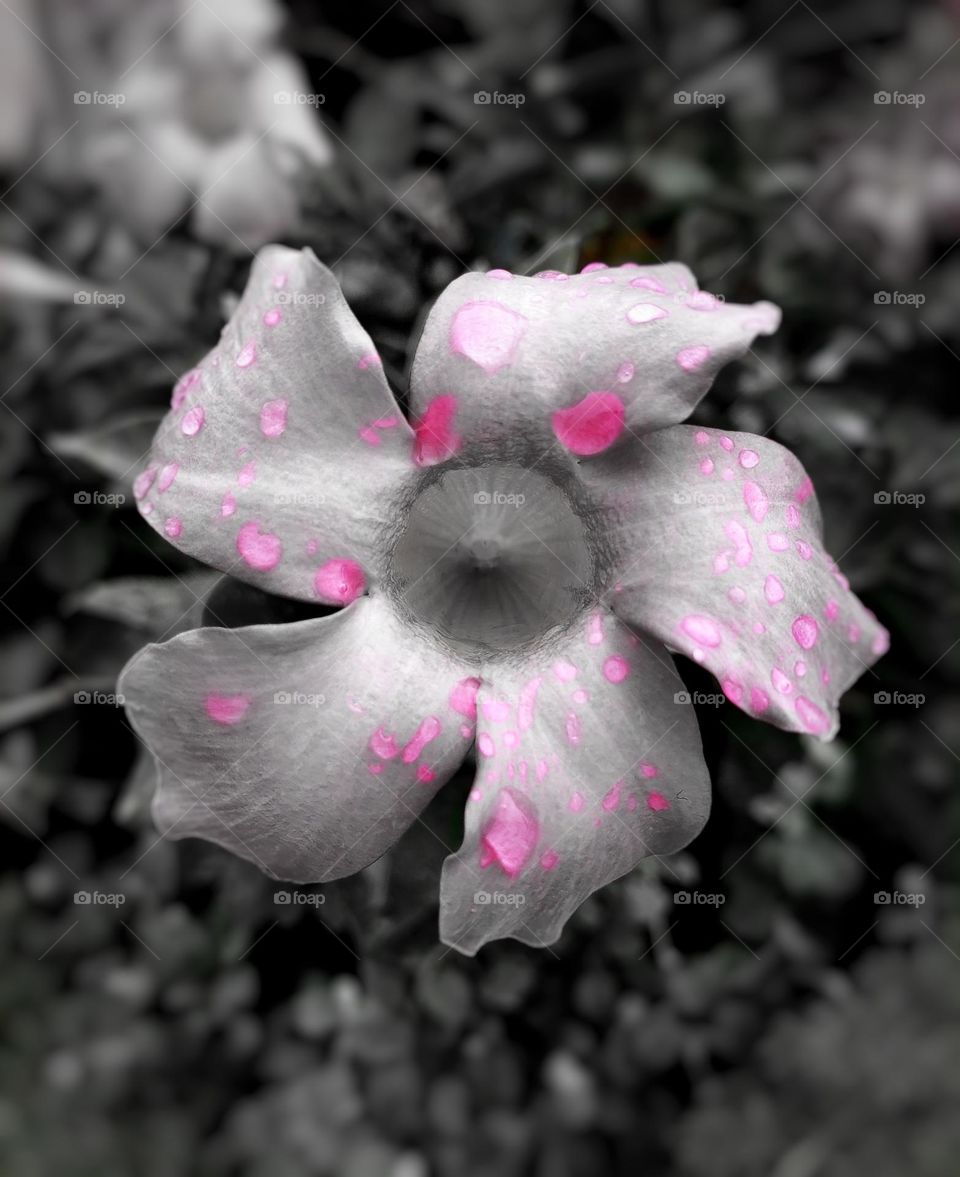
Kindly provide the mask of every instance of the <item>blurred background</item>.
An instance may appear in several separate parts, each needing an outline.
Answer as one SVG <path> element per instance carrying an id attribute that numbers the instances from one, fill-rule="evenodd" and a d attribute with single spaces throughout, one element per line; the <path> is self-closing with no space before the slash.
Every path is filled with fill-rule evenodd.
<path id="1" fill-rule="evenodd" d="M 680 1177 L 955 1177 L 960 1170 L 960 737 L 958 373 L 960 339 L 960 4 L 885 0 L 712 2 L 701 0 L 4 0 L 0 5 L 0 386 L 0 840 L 0 1172 L 11 1177 L 486 1177 L 644 1174 Z M 277 904 L 270 880 L 211 845 L 158 840 L 148 817 L 153 775 L 114 696 L 117 669 L 143 643 L 202 623 L 211 592 L 229 624 L 290 616 L 290 606 L 218 580 L 157 538 L 133 510 L 130 483 L 177 377 L 212 346 L 261 243 L 308 244 L 335 270 L 402 396 L 412 336 L 433 296 L 466 268 L 575 269 L 587 262 L 684 260 L 707 288 L 739 302 L 768 297 L 784 307 L 784 328 L 724 374 L 693 420 L 771 435 L 797 452 L 818 486 L 830 550 L 892 634 L 892 651 L 845 697 L 841 737 L 827 746 L 763 726 L 728 705 L 698 707 L 716 797 L 709 827 L 665 872 L 653 859 L 585 904 L 552 950 L 498 942 L 468 961 L 436 942 L 439 862 L 459 837 L 458 793 L 451 786 L 394 852 L 353 880 L 311 889 L 312 903 Z M 691 690 L 714 690 L 684 663 Z"/>

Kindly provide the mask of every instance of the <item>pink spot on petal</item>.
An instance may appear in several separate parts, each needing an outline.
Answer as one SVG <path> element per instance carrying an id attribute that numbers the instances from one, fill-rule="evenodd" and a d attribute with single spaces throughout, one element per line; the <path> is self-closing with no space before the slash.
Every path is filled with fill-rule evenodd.
<path id="1" fill-rule="evenodd" d="M 625 361 L 619 365 L 616 374 L 616 378 L 619 383 L 628 383 L 633 377 L 635 373 L 635 365 L 629 361 Z"/>
<path id="2" fill-rule="evenodd" d="M 554 664 L 553 669 L 555 675 L 560 682 L 569 682 L 576 678 L 577 672 L 577 668 L 571 663 L 565 660 L 559 660 Z"/>
<path id="3" fill-rule="evenodd" d="M 235 363 L 238 368 L 245 369 L 253 365 L 257 357 L 257 351 L 255 342 L 247 342 L 238 354 Z"/>
<path id="4" fill-rule="evenodd" d="M 670 803 L 667 797 L 659 791 L 653 791 L 647 795 L 647 805 L 650 810 L 654 812 L 661 812 L 670 809 Z"/>
<path id="5" fill-rule="evenodd" d="M 801 521 L 800 512 L 797 506 L 791 503 L 786 507 L 785 516 L 787 526 L 792 529 L 799 527 Z"/>
<path id="6" fill-rule="evenodd" d="M 489 301 L 478 301 L 465 304 L 459 308 L 454 316 L 450 332 L 450 346 L 455 353 L 462 355 L 477 365 L 488 375 L 493 375 L 512 362 L 527 325 L 527 319 L 499 302 Z"/>
<path id="7" fill-rule="evenodd" d="M 394 734 L 385 731 L 381 726 L 370 736 L 369 745 L 374 754 L 385 760 L 393 759 L 398 755 L 399 751 Z"/>
<path id="8" fill-rule="evenodd" d="M 172 539 L 179 538 L 182 533 L 182 522 L 179 518 L 171 517 L 166 520 L 164 524 L 164 531 L 167 536 Z"/>
<path id="9" fill-rule="evenodd" d="M 613 393 L 604 391 L 588 392 L 578 404 L 555 412 L 552 417 L 553 432 L 560 442 L 573 453 L 582 456 L 589 456 L 602 452 L 614 443 L 623 431 L 625 418 L 625 409 L 622 400 Z"/>
<path id="10" fill-rule="evenodd" d="M 641 762 L 639 766 L 639 770 L 642 776 L 647 779 L 656 779 L 660 774 L 660 770 L 656 766 L 649 762 Z"/>
<path id="11" fill-rule="evenodd" d="M 171 407 L 175 410 L 180 408 L 184 400 L 192 388 L 199 382 L 202 374 L 200 368 L 194 368 L 183 375 L 174 386 L 171 398 Z"/>
<path id="12" fill-rule="evenodd" d="M 256 463 L 252 461 L 243 466 L 239 472 L 237 480 L 239 485 L 243 487 L 249 486 L 255 481 L 256 475 Z"/>
<path id="13" fill-rule="evenodd" d="M 797 540 L 795 544 L 798 554 L 805 560 L 810 560 L 813 555 L 813 550 L 810 545 L 803 541 Z"/>
<path id="14" fill-rule="evenodd" d="M 148 467 L 139 474 L 134 481 L 133 486 L 133 492 L 136 499 L 140 500 L 148 493 L 156 477 L 157 471 L 157 467 Z"/>
<path id="15" fill-rule="evenodd" d="M 282 546 L 278 536 L 260 531 L 258 522 L 248 522 L 240 528 L 236 541 L 236 548 L 242 559 L 253 569 L 264 572 L 273 570 L 279 563 L 282 555 Z"/>
<path id="16" fill-rule="evenodd" d="M 740 586 L 734 586 L 728 592 L 728 596 L 731 601 L 737 604 L 742 604 L 746 598 L 746 593 Z"/>
<path id="17" fill-rule="evenodd" d="M 272 308 L 264 314 L 263 319 L 264 324 L 270 327 L 276 326 L 282 320 L 282 311 L 278 308 Z"/>
<path id="18" fill-rule="evenodd" d="M 639 325 L 651 322 L 668 317 L 668 312 L 663 308 L 653 303 L 641 302 L 629 308 L 626 313 L 627 320 L 632 324 Z"/>
<path id="19" fill-rule="evenodd" d="M 526 683 L 521 690 L 518 705 L 518 726 L 521 731 L 526 731 L 533 725 L 538 693 L 543 679 L 537 677 Z"/>
<path id="20" fill-rule="evenodd" d="M 580 812 L 584 807 L 585 802 L 583 796 L 578 792 L 574 792 L 568 805 L 568 809 L 572 812 Z"/>
<path id="21" fill-rule="evenodd" d="M 485 719 L 491 722 L 497 723 L 506 721 L 510 718 L 512 710 L 511 706 L 507 703 L 501 700 L 494 699 L 481 701 L 481 710 Z"/>
<path id="22" fill-rule="evenodd" d="M 814 491 L 812 481 L 807 477 L 800 485 L 795 493 L 795 499 L 797 503 L 802 504 L 813 495 Z"/>
<path id="23" fill-rule="evenodd" d="M 708 434 L 704 431 L 700 430 L 695 433 L 694 439 L 696 444 L 701 446 L 708 444 L 710 439 Z"/>
<path id="24" fill-rule="evenodd" d="M 482 850 L 480 865 L 486 867 L 496 862 L 509 877 L 514 878 L 520 873 L 530 857 L 539 838 L 539 826 L 532 803 L 521 793 L 508 787 L 500 790 L 493 815 L 486 827 L 481 838 Z"/>
<path id="25" fill-rule="evenodd" d="M 559 854 L 553 850 L 549 850 L 540 858 L 540 866 L 545 870 L 552 870 L 556 868 L 560 860 Z"/>
<path id="26" fill-rule="evenodd" d="M 617 781 L 602 799 L 601 805 L 604 810 L 610 812 L 614 811 L 618 808 L 621 797 L 622 781 Z"/>
<path id="27" fill-rule="evenodd" d="M 602 614 L 598 613 L 594 613 L 588 618 L 587 629 L 587 642 L 591 645 L 601 645 L 604 639 L 603 618 Z"/>
<path id="28" fill-rule="evenodd" d="M 762 689 L 755 687 L 750 690 L 750 708 L 756 714 L 762 714 L 769 708 L 770 702 L 769 695 Z"/>
<path id="29" fill-rule="evenodd" d="M 753 550 L 748 530 L 737 520 L 730 520 L 724 527 L 724 533 L 734 545 L 735 551 L 734 555 L 735 563 L 740 567 L 746 566 L 751 562 L 753 555 Z"/>
<path id="30" fill-rule="evenodd" d="M 733 703 L 739 705 L 743 698 L 743 686 L 731 678 L 726 678 L 722 680 L 721 684 L 724 695 Z"/>
<path id="31" fill-rule="evenodd" d="M 757 466 L 760 460 L 759 456 L 755 451 L 748 449 L 744 449 L 739 452 L 738 458 L 739 464 L 745 469 L 751 469 Z"/>
<path id="32" fill-rule="evenodd" d="M 262 405 L 260 412 L 260 429 L 264 436 L 271 438 L 280 437 L 284 432 L 287 425 L 287 419 L 288 405 L 286 400 L 280 399 L 266 402 Z"/>
<path id="33" fill-rule="evenodd" d="M 347 605 L 359 597 L 365 590 L 366 580 L 362 567 L 354 561 L 346 558 L 335 558 L 326 562 L 314 573 L 313 590 L 317 597 L 328 604 Z"/>
<path id="34" fill-rule="evenodd" d="M 230 517 L 235 513 L 237 504 L 235 496 L 231 492 L 227 492 L 224 496 L 221 502 L 220 513 L 222 517 Z"/>
<path id="35" fill-rule="evenodd" d="M 212 693 L 206 696 L 204 703 L 205 711 L 209 718 L 222 725 L 231 726 L 240 722 L 246 714 L 252 701 L 250 696 L 243 694 L 231 695 Z"/>
<path id="36" fill-rule="evenodd" d="M 781 552 L 789 549 L 790 543 L 786 536 L 780 533 L 768 533 L 767 538 L 767 545 L 770 551 L 775 552 Z"/>
<path id="37" fill-rule="evenodd" d="M 774 667 L 771 672 L 771 680 L 774 687 L 780 694 L 789 695 L 792 691 L 792 685 L 788 677 L 778 668 Z"/>
<path id="38" fill-rule="evenodd" d="M 414 423 L 415 442 L 414 447 L 414 462 L 419 466 L 431 466 L 444 461 L 456 454 L 461 449 L 463 438 L 455 432 L 454 421 L 457 410 L 457 397 L 448 394 L 435 397 L 428 405 L 424 413 Z"/>
<path id="39" fill-rule="evenodd" d="M 489 734 L 484 732 L 479 735 L 477 741 L 477 747 L 481 754 L 486 757 L 491 757 L 495 755 L 495 745 L 493 740 Z"/>
<path id="40" fill-rule="evenodd" d="M 708 457 L 704 457 L 699 464 L 699 469 L 704 475 L 708 475 L 712 474 L 715 468 L 713 460 Z"/>
<path id="41" fill-rule="evenodd" d="M 565 728 L 568 741 L 573 745 L 579 744 L 581 737 L 581 727 L 579 718 L 576 714 L 571 712 L 567 716 L 565 723 Z"/>

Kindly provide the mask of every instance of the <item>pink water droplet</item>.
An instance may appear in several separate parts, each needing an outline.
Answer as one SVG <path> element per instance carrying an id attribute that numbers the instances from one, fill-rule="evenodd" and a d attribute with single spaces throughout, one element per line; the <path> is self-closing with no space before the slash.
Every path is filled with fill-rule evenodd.
<path id="1" fill-rule="evenodd" d="M 702 345 L 694 345 L 679 350 L 676 355 L 676 362 L 684 371 L 693 372 L 702 367 L 710 358 L 711 353 L 709 347 Z"/>
<path id="2" fill-rule="evenodd" d="M 264 572 L 273 570 L 280 562 L 282 555 L 282 543 L 276 535 L 260 531 L 259 524 L 255 521 L 244 524 L 239 530 L 236 541 L 236 548 L 242 559 L 253 569 Z"/>
<path id="3" fill-rule="evenodd" d="M 495 280 L 510 280 L 513 278 L 513 274 L 508 270 L 500 268 L 495 268 L 486 272 L 486 277 Z"/>
<path id="4" fill-rule="evenodd" d="M 385 760 L 393 759 L 400 753 L 394 733 L 386 732 L 381 726 L 370 736 L 369 746 L 375 755 Z"/>
<path id="5" fill-rule="evenodd" d="M 632 324 L 639 325 L 651 322 L 668 317 L 668 312 L 656 304 L 648 302 L 640 302 L 629 308 L 626 313 L 627 320 Z"/>
<path id="6" fill-rule="evenodd" d="M 792 691 L 792 685 L 788 677 L 779 668 L 775 667 L 771 671 L 771 680 L 774 687 L 780 694 L 789 695 Z"/>
<path id="7" fill-rule="evenodd" d="M 404 763 L 412 763 L 420 757 L 425 746 L 437 738 L 441 731 L 441 724 L 438 718 L 434 716 L 428 716 L 422 720 L 414 734 L 403 749 L 401 758 Z"/>
<path id="8" fill-rule="evenodd" d="M 577 675 L 577 668 L 571 662 L 564 660 L 558 660 L 553 667 L 554 673 L 558 680 L 562 682 L 569 682 L 574 680 Z"/>
<path id="9" fill-rule="evenodd" d="M 495 756 L 495 745 L 493 740 L 489 733 L 484 732 L 479 735 L 477 739 L 477 746 L 480 753 L 487 758 Z"/>
<path id="10" fill-rule="evenodd" d="M 739 520 L 729 520 L 724 527 L 724 534 L 734 545 L 735 550 L 734 559 L 737 566 L 742 567 L 749 565 L 753 557 L 753 549 L 748 531 Z"/>
<path id="11" fill-rule="evenodd" d="M 221 516 L 226 518 L 231 516 L 235 513 L 237 504 L 235 496 L 231 492 L 227 492 L 224 496 L 221 503 L 220 512 Z"/>
<path id="12" fill-rule="evenodd" d="M 750 708 L 756 714 L 761 714 L 769 708 L 770 702 L 768 694 L 763 690 L 757 687 L 753 687 L 750 693 Z"/>
<path id="13" fill-rule="evenodd" d="M 252 461 L 244 465 L 238 473 L 237 482 L 242 487 L 246 487 L 252 485 L 256 478 L 256 463 Z"/>
<path id="14" fill-rule="evenodd" d="M 587 640 L 588 644 L 595 646 L 603 643 L 604 637 L 603 616 L 599 613 L 592 613 L 588 619 L 587 626 Z"/>
<path id="15" fill-rule="evenodd" d="M 665 294 L 669 293 L 664 285 L 657 279 L 653 277 L 644 275 L 631 280 L 629 284 L 631 287 L 649 290 L 656 293 Z"/>
<path id="16" fill-rule="evenodd" d="M 186 412 L 181 423 L 181 430 L 184 435 L 188 437 L 193 437 L 197 435 L 203 427 L 205 422 L 205 414 L 204 409 L 200 406 L 195 406 Z"/>
<path id="17" fill-rule="evenodd" d="M 704 457 L 699 464 L 699 469 L 704 475 L 708 475 L 712 474 L 715 468 L 713 460 L 708 457 Z"/>
<path id="18" fill-rule="evenodd" d="M 444 461 L 456 454 L 461 449 L 463 438 L 455 432 L 454 423 L 457 411 L 457 397 L 447 394 L 435 397 L 428 405 L 425 411 L 414 423 L 414 463 L 421 467 L 434 465 Z"/>
<path id="19" fill-rule="evenodd" d="M 689 615 L 682 620 L 680 627 L 687 635 L 700 645 L 704 645 L 712 648 L 720 645 L 722 638 L 721 630 L 717 624 L 712 618 L 702 615 Z"/>
<path id="20" fill-rule="evenodd" d="M 133 485 L 133 492 L 136 499 L 140 500 L 148 493 L 156 477 L 157 469 L 154 465 L 142 471 L 135 479 Z"/>
<path id="21" fill-rule="evenodd" d="M 654 779 L 658 777 L 660 773 L 659 768 L 649 762 L 640 762 L 639 769 L 642 776 L 647 779 Z"/>
<path id="22" fill-rule="evenodd" d="M 567 715 L 565 723 L 565 728 L 568 741 L 573 745 L 579 744 L 581 737 L 581 726 L 579 718 L 576 714 L 571 712 Z"/>
<path id="23" fill-rule="evenodd" d="M 734 586 L 728 592 L 728 596 L 731 601 L 737 604 L 742 604 L 746 598 L 746 594 L 742 587 Z"/>
<path id="24" fill-rule="evenodd" d="M 167 536 L 172 539 L 179 538 L 183 531 L 182 520 L 176 517 L 169 517 L 164 524 L 164 531 Z"/>
<path id="25" fill-rule="evenodd" d="M 800 615 L 793 622 L 791 628 L 794 639 L 801 648 L 808 650 L 813 648 L 817 641 L 819 633 L 819 627 L 817 622 L 811 615 Z"/>
<path id="26" fill-rule="evenodd" d="M 732 452 L 734 445 L 733 440 L 727 436 L 722 436 L 719 440 L 719 444 L 724 451 L 728 452 Z"/>
<path id="27" fill-rule="evenodd" d="M 157 491 L 164 492 L 172 485 L 176 478 L 180 468 L 178 463 L 172 462 L 163 466 L 160 471 L 157 480 Z"/>
<path id="28" fill-rule="evenodd" d="M 603 667 L 603 673 L 608 682 L 614 684 L 618 684 L 624 681 L 630 675 L 630 666 L 627 660 L 623 657 L 619 655 L 612 655 L 605 660 Z"/>
<path id="29" fill-rule="evenodd" d="M 822 734 L 830 729 L 830 720 L 827 714 L 808 698 L 800 696 L 795 701 L 795 709 L 802 724 L 810 732 L 816 734 Z"/>
<path id="30" fill-rule="evenodd" d="M 745 469 L 751 469 L 757 466 L 760 460 L 759 456 L 755 451 L 748 449 L 742 449 L 738 455 L 738 460 L 741 467 Z"/>
<path id="31" fill-rule="evenodd" d="M 623 402 L 616 394 L 605 391 L 595 391 L 587 393 L 581 401 L 571 407 L 559 410 L 552 415 L 552 427 L 556 438 L 571 452 L 580 456 L 590 456 L 604 451 L 614 443 L 623 431 L 625 419 L 625 408 Z"/>
<path id="32" fill-rule="evenodd" d="M 271 327 L 278 325 L 282 318 L 282 311 L 278 308 L 272 308 L 265 313 L 263 317 L 263 321 L 266 326 Z"/>
<path id="33" fill-rule="evenodd" d="M 206 713 L 210 719 L 224 726 L 231 726 L 240 722 L 246 714 L 251 704 L 252 700 L 250 696 L 245 694 L 228 694 L 210 693 L 205 697 L 204 704 Z"/>
<path id="34" fill-rule="evenodd" d="M 175 410 L 180 408 L 189 392 L 194 388 L 201 378 L 202 372 L 198 367 L 186 372 L 175 384 L 171 396 L 171 407 Z"/>
<path id="35" fill-rule="evenodd" d="M 480 865 L 486 867 L 496 862 L 510 878 L 517 877 L 529 859 L 539 839 L 539 825 L 533 805 L 521 792 L 508 787 L 500 790 L 492 818 L 484 830 L 481 840 L 482 847 Z"/>
<path id="36" fill-rule="evenodd" d="M 888 631 L 881 629 L 874 638 L 871 644 L 871 652 L 879 657 L 883 655 L 889 650 L 890 644 L 890 637 Z"/>
<path id="37" fill-rule="evenodd" d="M 795 544 L 798 554 L 805 560 L 810 560 L 813 555 L 813 550 L 810 545 L 803 541 L 797 540 Z"/>
<path id="38" fill-rule="evenodd" d="M 767 545 L 770 551 L 775 552 L 780 552 L 788 550 L 790 543 L 786 536 L 780 533 L 768 533 L 767 538 Z"/>
<path id="39" fill-rule="evenodd" d="M 584 807 L 585 802 L 582 794 L 574 791 L 569 802 L 568 807 L 571 812 L 580 812 Z"/>
<path id="40" fill-rule="evenodd" d="M 798 660 L 794 665 L 794 673 L 796 677 L 804 677 L 807 672 L 807 666 L 804 660 Z"/>
<path id="41" fill-rule="evenodd" d="M 625 361 L 619 365 L 616 374 L 616 378 L 619 383 L 628 383 L 633 377 L 635 373 L 635 365 L 629 361 Z"/>
<path id="42" fill-rule="evenodd" d="M 527 325 L 527 318 L 496 301 L 475 301 L 462 305 L 454 316 L 450 332 L 450 345 L 452 350 L 472 361 L 488 375 L 493 375 L 512 362 Z"/>
<path id="43" fill-rule="evenodd" d="M 814 491 L 812 482 L 809 477 L 804 479 L 796 491 L 794 496 L 797 503 L 802 504 L 813 495 Z"/>
<path id="44" fill-rule="evenodd" d="M 560 855 L 554 850 L 549 850 L 543 854 L 540 860 L 541 867 L 545 870 L 554 870 L 560 861 Z"/>
<path id="45" fill-rule="evenodd" d="M 481 701 L 481 708 L 484 718 L 491 722 L 505 722 L 510 718 L 512 711 L 510 704 L 504 701 L 495 699 Z"/>
<path id="46" fill-rule="evenodd" d="M 255 363 L 257 356 L 256 344 L 253 342 L 248 342 L 242 348 L 235 359 L 236 366 L 242 369 L 246 369 Z"/>
<path id="47" fill-rule="evenodd" d="M 696 444 L 702 446 L 708 444 L 710 440 L 709 436 L 704 430 L 700 430 L 695 433 L 694 438 Z"/>
<path id="48" fill-rule="evenodd" d="M 785 596 L 785 591 L 781 581 L 775 575 L 771 574 L 766 577 L 764 584 L 764 594 L 767 601 L 771 605 L 781 602 Z"/>
<path id="49" fill-rule="evenodd" d="M 262 406 L 260 412 L 260 428 L 263 435 L 269 438 L 275 438 L 281 436 L 285 431 L 287 424 L 288 402 L 282 399 L 267 401 Z"/>
<path id="50" fill-rule="evenodd" d="M 454 687 L 449 696 L 448 701 L 450 707 L 458 713 L 472 720 L 476 720 L 477 714 L 477 695 L 482 681 L 476 677 L 470 677 L 459 681 Z"/>
<path id="51" fill-rule="evenodd" d="M 366 578 L 362 567 L 354 561 L 346 558 L 336 558 L 327 561 L 315 572 L 313 580 L 313 589 L 316 596 L 325 603 L 337 605 L 346 605 L 357 599 L 366 589 Z"/>
<path id="52" fill-rule="evenodd" d="M 623 782 L 618 780 L 606 794 L 601 801 L 601 805 L 604 810 L 610 812 L 614 811 L 618 808 L 620 801 Z"/>
<path id="53" fill-rule="evenodd" d="M 766 495 L 760 486 L 752 481 L 744 482 L 743 491 L 744 502 L 751 517 L 757 523 L 761 523 L 769 511 L 769 502 Z"/>
<path id="54" fill-rule="evenodd" d="M 800 526 L 801 518 L 799 509 L 796 505 L 791 503 L 786 507 L 785 514 L 786 523 L 789 528 L 794 529 Z"/>
<path id="55" fill-rule="evenodd" d="M 670 803 L 667 797 L 662 793 L 658 791 L 652 791 L 647 796 L 647 805 L 650 810 L 654 812 L 661 812 L 670 809 Z"/>

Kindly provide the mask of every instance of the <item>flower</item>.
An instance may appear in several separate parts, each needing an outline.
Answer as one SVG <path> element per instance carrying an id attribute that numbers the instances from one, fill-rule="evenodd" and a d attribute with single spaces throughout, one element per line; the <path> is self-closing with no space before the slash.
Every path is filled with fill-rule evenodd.
<path id="1" fill-rule="evenodd" d="M 260 251 L 242 300 L 210 356 L 181 379 L 135 491 L 143 516 L 183 552 L 286 597 L 343 607 L 332 615 L 288 624 L 194 630 L 138 653 L 122 674 L 120 689 L 135 727 L 159 761 L 155 819 L 165 834 L 206 838 L 256 863 L 272 877 L 300 882 L 332 880 L 361 869 L 389 849 L 476 745 L 478 774 L 466 805 L 464 843 L 445 862 L 441 885 L 441 938 L 469 955 L 490 939 L 509 936 L 535 946 L 555 941 L 569 915 L 595 890 L 632 869 L 643 856 L 673 853 L 694 838 L 709 814 L 709 785 L 694 714 L 667 648 L 686 654 L 717 676 L 729 701 L 760 719 L 826 739 L 837 730 L 837 698 L 886 648 L 887 636 L 821 547 L 821 520 L 810 480 L 791 453 L 764 437 L 682 425 L 722 365 L 779 324 L 775 306 L 732 306 L 700 290 L 684 265 L 588 267 L 580 274 L 467 273 L 442 292 L 427 320 L 411 371 L 409 423 L 393 397 L 370 339 L 351 314 L 332 274 L 312 254 L 273 246 Z"/>

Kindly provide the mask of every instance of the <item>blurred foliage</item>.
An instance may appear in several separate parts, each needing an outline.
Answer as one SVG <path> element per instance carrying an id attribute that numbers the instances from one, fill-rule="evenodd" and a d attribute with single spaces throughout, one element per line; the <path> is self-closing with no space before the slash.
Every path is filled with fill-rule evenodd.
<path id="1" fill-rule="evenodd" d="M 700 714 L 716 802 L 709 828 L 683 855 L 644 867 L 586 903 L 554 951 L 498 943 L 466 961 L 436 944 L 438 866 L 457 833 L 467 774 L 455 780 L 391 855 L 310 905 L 275 904 L 272 882 L 209 845 L 161 842 L 148 822 L 152 774 L 111 695 L 118 667 L 142 645 L 194 626 L 294 617 L 293 606 L 215 581 L 141 526 L 129 504 L 129 483 L 174 378 L 213 344 L 249 261 L 197 238 L 188 219 L 146 243 L 112 214 L 84 170 L 57 165 L 52 139 L 0 140 L 7 176 L 0 250 L 20 255 L 4 276 L 0 333 L 7 355 L 0 419 L 0 540 L 7 555 L 0 599 L 0 933 L 5 963 L 0 982 L 0 1171 L 21 1177 L 381 1177 L 650 1174 L 690 1177 L 955 1177 L 958 1151 L 960 732 L 956 364 L 960 361 L 959 10 L 898 0 L 718 8 L 701 1 L 416 0 L 391 7 L 289 0 L 284 42 L 308 69 L 336 158 L 305 183 L 291 244 L 309 244 L 337 273 L 400 393 L 427 302 L 464 267 L 572 268 L 588 261 L 683 259 L 707 287 L 732 299 L 774 298 L 786 309 L 783 330 L 720 380 L 694 419 L 772 435 L 795 450 L 816 481 L 832 550 L 858 592 L 892 630 L 892 650 L 845 698 L 841 740 L 825 747 L 755 723 L 727 705 Z M 102 40 L 126 12 L 119 0 L 89 0 L 80 13 Z M 122 306 L 78 305 L 63 295 L 75 286 L 123 293 Z M 21 86 L 30 81 L 28 37 L 5 72 Z M 722 907 L 676 904 L 688 888 L 723 896 Z M 923 904 L 877 903 L 876 892 L 923 896 Z M 523 95 L 523 103 L 474 102 L 476 92 Z M 874 702 L 882 694 L 923 696 L 922 706 Z M 123 897 L 117 904 L 74 902 L 76 892 Z M 873 99 L 882 92 L 924 95 L 924 104 Z M 15 0 L 25 21 L 44 7 Z M 722 105 L 676 97 L 722 94 Z M 684 665 L 691 689 L 711 688 Z"/>

